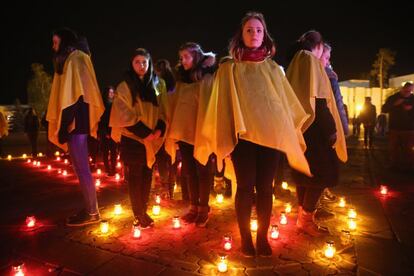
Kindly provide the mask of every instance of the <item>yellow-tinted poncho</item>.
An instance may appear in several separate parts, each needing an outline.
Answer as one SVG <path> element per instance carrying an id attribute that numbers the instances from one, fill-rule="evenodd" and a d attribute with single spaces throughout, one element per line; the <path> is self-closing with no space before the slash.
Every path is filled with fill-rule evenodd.
<path id="1" fill-rule="evenodd" d="M 8 125 L 7 120 L 5 116 L 1 110 L 0 112 L 0 138 L 2 138 L 8 135 Z"/>
<path id="2" fill-rule="evenodd" d="M 207 74 L 199 81 L 192 83 L 177 82 L 175 92 L 170 96 L 169 107 L 169 115 L 170 125 L 165 146 L 166 150 L 172 158 L 172 160 L 175 160 L 176 142 L 182 141 L 196 146 L 196 141 L 201 140 L 201 127 L 205 116 L 208 103 L 211 93 L 211 88 L 213 80 L 213 76 L 211 74 Z"/>
<path id="3" fill-rule="evenodd" d="M 55 73 L 52 85 L 49 101 L 46 119 L 49 123 L 49 140 L 64 150 L 67 151 L 67 144 L 60 144 L 58 141 L 58 134 L 61 122 L 62 110 L 76 103 L 81 95 L 84 101 L 89 105 L 89 117 L 90 135 L 96 138 L 98 125 L 99 120 L 105 109 L 96 79 L 95 72 L 90 57 L 81 51 L 75 49 L 68 57 L 64 65 L 63 72 L 61 75 Z M 72 131 L 75 127 L 74 120 L 69 127 L 68 132 Z"/>
<path id="4" fill-rule="evenodd" d="M 195 156 L 204 165 L 209 155 L 213 152 L 217 155 L 217 164 L 221 171 L 222 160 L 234 150 L 239 138 L 267 147 L 279 150 L 286 153 L 289 163 L 292 167 L 310 176 L 310 169 L 303 152 L 307 149 L 300 129 L 308 116 L 303 109 L 295 94 L 277 63 L 268 58 L 261 62 L 236 62 L 232 60 L 221 64 L 215 78 L 206 117 L 203 123 L 202 137 L 196 145 Z"/>
<path id="5" fill-rule="evenodd" d="M 145 147 L 146 151 L 147 165 L 151 169 L 155 161 L 155 155 L 163 144 L 164 138 L 156 139 L 152 141 L 146 141 L 129 131 L 126 127 L 132 126 L 141 121 L 143 123 L 150 129 L 154 130 L 159 119 L 163 120 L 167 125 L 163 109 L 165 102 L 166 93 L 161 92 L 160 89 L 165 89 L 165 86 L 162 81 L 156 88 L 156 90 L 158 97 L 159 106 L 155 106 L 152 102 L 142 101 L 137 95 L 135 104 L 133 104 L 130 90 L 126 82 L 124 81 L 117 86 L 112 106 L 109 125 L 112 129 L 111 136 L 114 141 L 120 142 L 122 135 L 142 143 Z"/>
<path id="6" fill-rule="evenodd" d="M 334 145 L 338 158 L 345 163 L 347 160 L 347 154 L 345 137 L 339 114 L 337 108 L 336 103 L 330 83 L 330 81 L 319 59 L 317 59 L 310 51 L 302 50 L 296 53 L 289 66 L 286 74 L 289 81 L 296 94 L 303 106 L 306 112 L 312 116 L 304 124 L 302 129 L 303 133 L 312 123 L 315 117 L 315 98 L 325 98 L 327 102 L 327 105 L 334 119 L 337 132 L 337 140 Z"/>

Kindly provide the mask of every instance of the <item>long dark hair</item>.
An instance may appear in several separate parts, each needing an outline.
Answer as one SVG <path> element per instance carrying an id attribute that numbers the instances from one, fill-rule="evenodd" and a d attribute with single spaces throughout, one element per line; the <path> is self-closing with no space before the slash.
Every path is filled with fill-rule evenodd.
<path id="1" fill-rule="evenodd" d="M 301 35 L 290 48 L 288 52 L 288 59 L 289 63 L 290 63 L 297 51 L 304 50 L 311 51 L 320 44 L 325 42 L 324 41 L 322 36 L 318 31 L 314 30 L 310 30 Z"/>
<path id="2" fill-rule="evenodd" d="M 199 44 L 192 42 L 188 42 L 179 47 L 179 52 L 186 50 L 192 55 L 193 59 L 193 65 L 191 69 L 187 70 L 186 71 L 180 61 L 176 66 L 177 72 L 177 80 L 188 83 L 196 82 L 202 79 L 204 75 L 210 73 L 214 73 L 215 69 L 215 64 L 216 60 L 215 58 L 215 54 L 211 52 L 205 53 Z"/>
<path id="3" fill-rule="evenodd" d="M 52 36 L 57 36 L 60 38 L 60 42 L 59 46 L 58 51 L 53 53 L 53 61 L 55 72 L 62 75 L 64 65 L 67 58 L 74 50 L 80 50 L 89 55 L 90 55 L 90 51 L 88 43 L 86 37 L 82 36 L 78 36 L 76 32 L 68 28 L 62 28 L 52 32 Z"/>
<path id="4" fill-rule="evenodd" d="M 131 93 L 133 103 L 134 105 L 137 101 L 136 97 L 138 96 L 143 101 L 151 102 L 153 105 L 158 106 L 156 91 L 156 84 L 158 81 L 158 79 L 154 72 L 153 67 L 152 59 L 149 52 L 143 48 L 137 48 L 133 53 L 130 60 L 129 64 L 129 68 L 125 75 L 125 80 L 128 86 Z M 145 77 L 141 80 L 135 71 L 132 64 L 133 61 L 136 56 L 144 56 L 148 61 L 148 69 L 144 76 Z"/>
<path id="5" fill-rule="evenodd" d="M 243 29 L 246 23 L 251 19 L 256 19 L 260 21 L 263 26 L 264 35 L 262 44 L 259 48 L 266 49 L 266 53 L 268 57 L 273 57 L 276 52 L 275 44 L 267 29 L 267 26 L 263 14 L 258 12 L 249 12 L 241 19 L 240 27 L 230 41 L 229 46 L 229 54 L 236 60 L 241 60 L 243 55 L 243 51 L 246 47 L 243 41 Z"/>
<path id="6" fill-rule="evenodd" d="M 175 86 L 175 78 L 172 69 L 168 60 L 164 59 L 159 59 L 155 64 L 155 70 L 158 76 L 164 80 L 166 84 L 167 91 L 169 92 L 174 90 Z"/>

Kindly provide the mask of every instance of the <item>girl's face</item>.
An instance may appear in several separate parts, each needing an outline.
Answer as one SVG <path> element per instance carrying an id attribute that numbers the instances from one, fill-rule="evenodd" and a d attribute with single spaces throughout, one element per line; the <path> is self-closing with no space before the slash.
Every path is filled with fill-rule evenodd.
<path id="1" fill-rule="evenodd" d="M 181 51 L 180 50 L 179 55 L 180 61 L 183 66 L 184 69 L 187 70 L 191 69 L 193 66 L 193 57 L 191 53 L 187 50 L 185 49 Z"/>
<path id="2" fill-rule="evenodd" d="M 112 101 L 114 97 L 114 89 L 110 88 L 112 89 L 109 89 L 108 94 L 108 100 Z"/>
<path id="3" fill-rule="evenodd" d="M 254 18 L 250 18 L 245 24 L 243 28 L 242 35 L 243 42 L 245 46 L 249 48 L 256 49 L 260 47 L 262 45 L 264 36 L 264 28 L 262 24 L 259 19 Z"/>
<path id="4" fill-rule="evenodd" d="M 149 60 L 147 57 L 140 55 L 138 55 L 133 59 L 132 64 L 133 68 L 136 74 L 141 78 L 143 78 L 145 75 L 149 67 Z"/>
<path id="5" fill-rule="evenodd" d="M 52 40 L 52 48 L 54 52 L 58 52 L 61 40 L 59 36 L 55 35 L 53 35 Z"/>
<path id="6" fill-rule="evenodd" d="M 323 67 L 327 67 L 330 63 L 330 53 L 331 51 L 327 49 L 325 49 L 322 54 L 320 58 L 321 62 L 323 66 Z"/>

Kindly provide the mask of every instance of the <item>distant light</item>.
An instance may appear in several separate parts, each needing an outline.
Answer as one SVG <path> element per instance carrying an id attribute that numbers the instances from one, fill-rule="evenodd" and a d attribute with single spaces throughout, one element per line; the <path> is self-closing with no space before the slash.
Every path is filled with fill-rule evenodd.
<path id="1" fill-rule="evenodd" d="M 120 176 L 119 173 L 116 173 L 115 176 L 115 180 L 118 181 L 120 180 Z"/>
<path id="2" fill-rule="evenodd" d="M 219 259 L 218 267 L 217 267 L 219 272 L 227 272 L 228 268 L 227 260 L 227 256 L 226 255 L 222 255 L 221 257 L 220 255 L 220 261 Z"/>
<path id="3" fill-rule="evenodd" d="M 65 170 L 63 170 L 63 176 L 67 176 L 67 171 Z"/>
<path id="4" fill-rule="evenodd" d="M 288 188 L 288 183 L 285 181 L 283 181 L 281 185 L 282 189 L 287 190 L 288 190 L 289 186 Z"/>
<path id="5" fill-rule="evenodd" d="M 156 194 L 155 197 L 155 202 L 158 204 L 162 203 L 161 202 L 161 198 L 160 194 Z"/>
<path id="6" fill-rule="evenodd" d="M 121 215 L 123 213 L 123 209 L 121 204 L 115 204 L 114 207 L 114 214 L 117 215 Z"/>
<path id="7" fill-rule="evenodd" d="M 96 187 L 100 187 L 101 183 L 100 179 L 96 179 L 95 184 Z"/>
<path id="8" fill-rule="evenodd" d="M 121 162 L 117 162 L 117 163 L 116 167 L 119 168 L 121 168 L 122 167 Z"/>
<path id="9" fill-rule="evenodd" d="M 132 228 L 133 233 L 133 237 L 136 239 L 142 238 L 141 237 L 141 230 L 139 225 L 138 224 L 134 224 Z"/>
<path id="10" fill-rule="evenodd" d="M 100 229 L 101 233 L 105 234 L 109 232 L 109 222 L 106 220 L 102 220 L 100 225 Z"/>
<path id="11" fill-rule="evenodd" d="M 57 150 L 55 153 L 55 156 L 59 156 L 60 154 L 59 150 L 58 152 Z"/>
<path id="12" fill-rule="evenodd" d="M 346 205 L 346 201 L 344 197 L 340 197 L 338 205 L 340 206 L 338 207 L 344 208 Z"/>
<path id="13" fill-rule="evenodd" d="M 350 208 L 348 211 L 348 217 L 351 218 L 355 219 L 357 217 L 357 213 L 355 209 L 356 208 Z"/>
<path id="14" fill-rule="evenodd" d="M 383 185 L 381 185 L 380 188 L 380 194 L 383 195 L 387 195 L 388 194 L 388 190 L 387 186 Z"/>
<path id="15" fill-rule="evenodd" d="M 179 216 L 174 216 L 173 221 L 173 228 L 175 229 L 179 229 L 181 227 L 180 220 Z"/>
<path id="16" fill-rule="evenodd" d="M 38 157 L 43 157 L 43 153 L 41 152 L 39 152 L 38 155 Z"/>
<path id="17" fill-rule="evenodd" d="M 286 203 L 285 206 L 285 211 L 288 215 L 290 212 L 291 214 L 292 206 L 290 203 Z"/>
<path id="18" fill-rule="evenodd" d="M 52 166 L 51 168 L 51 165 L 48 165 L 47 168 L 47 170 L 51 170 Z"/>
<path id="19" fill-rule="evenodd" d="M 232 246 L 232 237 L 228 234 L 223 236 L 223 248 L 227 251 L 231 250 Z"/>
<path id="20" fill-rule="evenodd" d="M 23 154 L 22 157 L 22 158 L 26 159 L 27 158 L 27 154 Z"/>
<path id="21" fill-rule="evenodd" d="M 271 238 L 274 239 L 278 239 L 279 235 L 279 230 L 277 225 L 272 225 L 271 230 Z"/>
<path id="22" fill-rule="evenodd" d="M 334 242 L 332 241 L 327 241 L 325 247 L 324 253 L 325 257 L 329 258 L 333 258 L 336 252 L 336 247 L 335 249 Z"/>
<path id="23" fill-rule="evenodd" d="M 283 211 L 282 210 L 280 217 L 280 224 L 285 225 L 287 224 L 287 220 L 286 213 Z"/>
<path id="24" fill-rule="evenodd" d="M 12 155 L 8 155 L 7 158 L 9 161 L 12 159 Z"/>
<path id="25" fill-rule="evenodd" d="M 156 216 L 160 215 L 160 205 L 156 204 L 157 205 L 153 205 L 152 212 L 154 216 Z"/>
<path id="26" fill-rule="evenodd" d="M 27 217 L 26 218 L 26 225 L 28 228 L 32 228 L 34 227 L 36 223 L 36 219 L 35 216 L 29 216 Z"/>
<path id="27" fill-rule="evenodd" d="M 224 199 L 224 198 L 223 194 L 220 193 L 216 195 L 216 199 L 217 203 L 223 203 Z"/>
<path id="28" fill-rule="evenodd" d="M 257 232 L 256 231 L 258 230 L 258 222 L 256 218 L 252 218 L 250 222 L 250 227 L 251 231 Z"/>
<path id="29" fill-rule="evenodd" d="M 101 169 L 97 169 L 97 174 L 99 175 L 103 174 L 102 173 Z"/>

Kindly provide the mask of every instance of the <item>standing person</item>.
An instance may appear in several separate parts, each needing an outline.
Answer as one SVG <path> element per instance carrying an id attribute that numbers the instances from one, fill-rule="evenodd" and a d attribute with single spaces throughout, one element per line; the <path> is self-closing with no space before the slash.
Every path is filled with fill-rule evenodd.
<path id="1" fill-rule="evenodd" d="M 257 192 L 256 207 L 258 223 L 256 246 L 258 255 L 265 256 L 272 256 L 272 250 L 268 240 L 268 231 L 272 210 L 272 184 L 276 171 L 281 151 L 285 153 L 290 165 L 298 170 L 310 175 L 309 168 L 303 153 L 305 147 L 303 137 L 300 129 L 307 116 L 278 64 L 271 59 L 275 53 L 274 43 L 268 32 L 263 14 L 249 11 L 241 21 L 240 27 L 232 38 L 229 45 L 229 51 L 232 58 L 220 65 L 214 81 L 212 93 L 202 131 L 202 138 L 197 149 L 196 156 L 201 163 L 206 163 L 211 152 L 216 153 L 218 169 L 221 170 L 223 159 L 230 154 L 234 166 L 237 183 L 237 188 L 235 200 L 235 207 L 241 238 L 241 252 L 247 257 L 252 257 L 256 255 L 256 250 L 253 244 L 250 228 L 250 222 L 255 188 Z"/>
<path id="2" fill-rule="evenodd" d="M 333 69 L 330 61 L 332 48 L 329 44 L 325 42 L 323 46 L 323 51 L 320 59 L 327 75 L 330 81 L 331 86 L 335 99 L 336 104 L 340 117 L 345 137 L 349 132 L 348 119 L 346 107 L 343 102 L 343 97 L 342 97 L 338 81 L 338 76 Z"/>
<path id="3" fill-rule="evenodd" d="M 95 187 L 89 167 L 88 160 L 88 148 L 87 141 L 89 133 L 96 138 L 99 119 L 104 111 L 104 107 L 88 49 L 84 43 L 80 44 L 80 40 L 74 31 L 64 28 L 53 32 L 53 50 L 54 54 L 53 61 L 55 70 L 47 112 L 46 120 L 49 124 L 49 140 L 64 150 L 69 152 L 74 170 L 79 180 L 80 186 L 84 199 L 84 209 L 72 216 L 67 219 L 67 226 L 79 226 L 99 222 L 100 218 Z"/>
<path id="4" fill-rule="evenodd" d="M 414 144 L 414 97 L 413 92 L 414 88 L 414 84 L 407 82 L 401 89 L 400 91 L 388 97 L 385 103 L 382 107 L 382 113 L 389 113 L 389 153 L 393 169 L 411 171 L 414 167 L 414 150 L 413 152 Z"/>
<path id="5" fill-rule="evenodd" d="M 344 132 L 329 79 L 320 60 L 323 50 L 323 40 L 320 33 L 312 30 L 305 33 L 297 40 L 297 51 L 289 65 L 287 72 L 287 77 L 306 112 L 312 116 L 306 120 L 302 128 L 307 148 L 305 153 L 313 178 L 296 171 L 292 175 L 297 185 L 297 195 L 300 208 L 298 214 L 297 227 L 312 236 L 319 236 L 328 232 L 318 226 L 314 220 L 314 213 L 317 203 L 324 188 L 336 185 L 338 181 L 338 157 L 343 162 L 347 161 L 347 156 Z"/>
<path id="6" fill-rule="evenodd" d="M 5 115 L 4 115 L 2 110 L 0 110 L 0 158 L 3 157 L 3 138 L 7 136 L 8 134 L 8 125 L 7 120 Z"/>
<path id="7" fill-rule="evenodd" d="M 167 150 L 174 161 L 175 151 L 175 143 L 178 144 L 182 160 L 182 168 L 181 172 L 188 186 L 191 206 L 189 212 L 181 218 L 187 223 L 194 223 L 199 227 L 205 227 L 208 221 L 210 188 L 213 182 L 213 174 L 211 168 L 212 164 L 211 155 L 203 165 L 194 158 L 195 144 L 197 141 L 211 93 L 211 87 L 215 65 L 215 56 L 212 52 L 206 54 L 198 43 L 188 42 L 179 47 L 179 53 L 180 61 L 177 66 L 177 80 L 174 98 L 171 105 L 171 126 L 167 138 Z"/>
<path id="8" fill-rule="evenodd" d="M 105 106 L 105 110 L 100 120 L 99 124 L 98 133 L 99 137 L 100 147 L 102 151 L 102 157 L 106 173 L 110 176 L 115 175 L 116 170 L 117 154 L 117 144 L 111 137 L 111 128 L 109 124 L 110 115 L 114 96 L 114 89 L 112 86 L 108 86 L 103 94 L 103 98 Z"/>
<path id="9" fill-rule="evenodd" d="M 152 167 L 155 161 L 155 155 L 162 146 L 164 133 L 166 128 L 166 123 L 162 108 L 163 104 L 157 96 L 157 94 L 162 94 L 161 89 L 165 89 L 165 84 L 158 79 L 153 71 L 153 66 L 150 54 L 145 48 L 138 48 L 133 53 L 129 62 L 129 67 L 121 83 L 117 86 L 114 100 L 112 106 L 109 126 L 113 128 L 111 135 L 114 141 L 122 143 L 120 144 L 121 157 L 128 172 L 127 179 L 129 190 L 129 196 L 134 216 L 134 223 L 138 224 L 143 228 L 153 227 L 154 221 L 147 213 L 147 208 L 151 186 Z"/>
<path id="10" fill-rule="evenodd" d="M 373 145 L 374 133 L 374 131 L 376 123 L 376 108 L 371 102 L 371 97 L 365 97 L 365 101 L 361 111 L 359 115 L 359 120 L 362 124 L 364 128 L 364 148 L 367 149 L 371 149 Z"/>
<path id="11" fill-rule="evenodd" d="M 38 153 L 37 146 L 37 142 L 39 130 L 39 119 L 34 109 L 30 108 L 27 113 L 24 120 L 24 128 L 25 132 L 27 135 L 31 145 L 32 153 L 32 157 L 35 158 L 37 157 L 37 151 Z"/>

